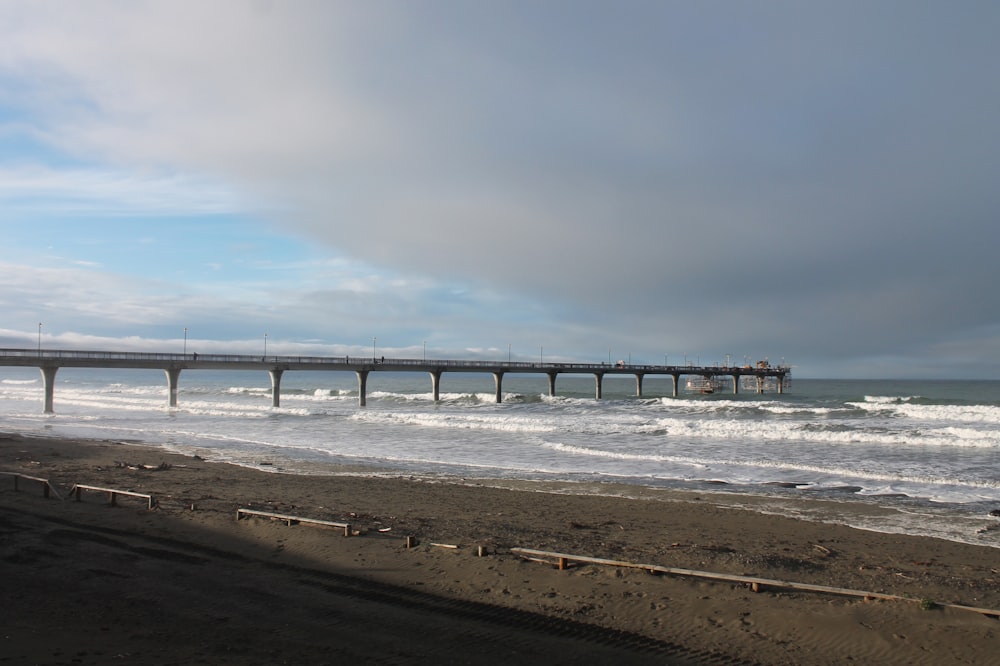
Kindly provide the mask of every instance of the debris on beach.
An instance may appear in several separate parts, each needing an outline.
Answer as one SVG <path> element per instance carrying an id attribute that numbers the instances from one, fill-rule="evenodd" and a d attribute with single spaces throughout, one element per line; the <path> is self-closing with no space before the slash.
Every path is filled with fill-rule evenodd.
<path id="1" fill-rule="evenodd" d="M 134 463 L 130 463 L 122 461 L 115 461 L 115 467 L 121 469 L 156 471 L 162 471 L 170 469 L 172 465 L 163 461 L 158 465 L 151 465 Z"/>

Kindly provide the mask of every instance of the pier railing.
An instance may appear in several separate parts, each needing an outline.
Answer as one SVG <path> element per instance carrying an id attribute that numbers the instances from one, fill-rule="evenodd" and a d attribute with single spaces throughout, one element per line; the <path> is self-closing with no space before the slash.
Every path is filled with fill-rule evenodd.
<path id="1" fill-rule="evenodd" d="M 131 362 L 140 367 L 149 367 L 153 364 L 197 364 L 202 367 L 214 364 L 244 364 L 248 367 L 292 365 L 337 366 L 376 366 L 371 369 L 400 369 L 427 370 L 437 368 L 447 370 L 480 370 L 486 373 L 497 371 L 574 372 L 586 373 L 599 372 L 631 374 L 635 373 L 696 375 L 737 374 L 774 376 L 787 373 L 790 369 L 782 366 L 764 367 L 725 365 L 697 366 L 692 364 L 674 365 L 619 363 L 549 362 L 537 361 L 386 358 L 365 356 L 320 356 L 180 353 L 31 349 L 0 349 L 0 365 L 36 366 L 41 363 L 52 362 L 56 365 L 70 365 L 76 362 L 83 362 L 92 367 L 100 367 L 104 361 L 107 367 L 128 367 Z"/>

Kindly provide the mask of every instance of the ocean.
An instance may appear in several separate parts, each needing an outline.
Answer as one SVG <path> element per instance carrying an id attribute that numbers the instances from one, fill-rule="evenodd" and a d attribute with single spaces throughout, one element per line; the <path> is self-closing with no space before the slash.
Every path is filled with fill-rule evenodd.
<path id="1" fill-rule="evenodd" d="M 925 535 L 1000 548 L 1000 519 L 988 514 L 1000 506 L 1000 381 L 885 381 L 794 379 L 783 395 L 742 390 L 734 396 L 729 386 L 709 395 L 685 390 L 683 377 L 679 397 L 672 397 L 670 378 L 645 377 L 642 398 L 637 398 L 634 378 L 605 376 L 602 399 L 597 401 L 591 375 L 560 375 L 552 398 L 544 375 L 506 375 L 502 404 L 496 404 L 491 374 L 444 373 L 439 403 L 433 402 L 430 376 L 422 373 L 371 373 L 366 407 L 359 407 L 354 373 L 287 371 L 282 379 L 281 406 L 272 408 L 269 379 L 265 372 L 188 370 L 181 373 L 177 408 L 168 408 L 166 378 L 162 371 L 61 368 L 55 380 L 54 414 L 42 414 L 43 385 L 38 369 L 4 367 L 0 369 L 0 430 L 34 435 L 140 441 L 177 452 L 269 470 L 303 474 L 329 473 L 350 464 L 362 474 L 460 478 L 482 483 L 528 480 L 552 481 L 582 492 L 628 494 L 641 488 L 670 488 L 747 498 L 754 509 L 840 523 L 878 531 Z M 787 499 L 823 499 L 811 509 Z"/>

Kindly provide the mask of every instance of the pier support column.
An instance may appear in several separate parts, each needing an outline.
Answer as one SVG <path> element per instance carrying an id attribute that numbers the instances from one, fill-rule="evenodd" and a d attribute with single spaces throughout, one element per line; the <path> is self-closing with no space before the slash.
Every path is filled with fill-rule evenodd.
<path id="1" fill-rule="evenodd" d="M 556 378 L 558 373 L 554 372 L 548 372 L 549 394 L 550 398 L 555 396 L 555 388 Z"/>
<path id="2" fill-rule="evenodd" d="M 603 379 L 604 373 L 594 372 L 595 382 L 595 399 L 600 400 L 602 399 L 602 391 Z"/>
<path id="3" fill-rule="evenodd" d="M 440 399 L 440 380 L 442 372 L 441 370 L 436 370 L 432 371 L 429 371 L 432 383 L 432 390 L 433 400 L 437 403 Z"/>
<path id="4" fill-rule="evenodd" d="M 177 407 L 178 389 L 178 381 L 181 370 L 180 368 L 166 368 L 165 371 L 168 383 L 168 406 L 173 408 Z"/>
<path id="5" fill-rule="evenodd" d="M 272 407 L 280 407 L 280 384 L 283 371 L 282 369 L 273 369 L 268 371 L 271 380 L 272 396 Z"/>
<path id="6" fill-rule="evenodd" d="M 44 393 L 43 404 L 43 412 L 47 414 L 54 413 L 54 382 L 56 374 L 59 368 L 55 366 L 40 367 L 43 380 Z"/>
<path id="7" fill-rule="evenodd" d="M 504 375 L 504 371 L 495 371 L 491 374 L 493 374 L 495 380 L 496 396 L 495 396 L 497 404 L 501 404 L 502 400 L 502 379 Z"/>
<path id="8" fill-rule="evenodd" d="M 680 379 L 680 375 L 677 373 L 671 373 L 672 381 L 672 395 L 674 398 L 678 397 L 678 388 Z"/>
<path id="9" fill-rule="evenodd" d="M 636 396 L 641 399 L 643 395 L 643 380 L 644 374 L 640 373 L 636 373 L 635 377 L 636 379 Z"/>
<path id="10" fill-rule="evenodd" d="M 363 407 L 366 406 L 366 387 L 369 370 L 358 370 L 356 373 L 358 381 L 359 399 L 359 406 Z"/>
<path id="11" fill-rule="evenodd" d="M 737 395 L 739 392 L 740 375 L 736 374 L 731 375 L 733 382 L 733 395 Z"/>
<path id="12" fill-rule="evenodd" d="M 778 375 L 777 378 L 777 391 L 779 395 L 783 394 L 784 379 L 784 375 Z"/>

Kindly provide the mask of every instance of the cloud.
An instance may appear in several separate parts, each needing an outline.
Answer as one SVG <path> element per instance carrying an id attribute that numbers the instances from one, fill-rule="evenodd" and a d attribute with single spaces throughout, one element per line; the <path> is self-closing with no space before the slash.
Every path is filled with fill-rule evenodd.
<path id="1" fill-rule="evenodd" d="M 368 266 L 442 285 L 464 284 L 478 300 L 493 294 L 513 314 L 491 318 L 490 325 L 516 331 L 540 303 L 561 315 L 537 320 L 580 353 L 611 338 L 650 354 L 702 350 L 818 359 L 830 369 L 847 360 L 925 353 L 997 323 L 998 298 L 980 287 L 1000 278 L 992 255 L 997 239 L 1000 84 L 995 76 L 997 9 L 983 3 L 954 8 L 919 2 L 773 4 L 603 3 L 340 3 L 146 2 L 75 5 L 5 4 L 0 78 L 17 84 L 1 97 L 37 141 L 87 166 L 41 170 L 35 179 L 7 166 L 17 186 L 0 192 L 15 203 L 48 196 L 79 209 L 114 201 L 125 210 L 247 211 Z M 473 305 L 359 274 L 333 288 L 304 289 L 287 302 L 303 312 L 333 303 L 351 303 L 376 325 L 426 331 L 447 322 L 470 337 L 487 334 Z M 364 300 L 376 293 L 383 309 Z"/>
<path id="2" fill-rule="evenodd" d="M 253 205 L 240 199 L 236 192 L 221 183 L 189 174 L 146 173 L 102 168 L 57 168 L 36 164 L 21 164 L 13 166 L 0 166 L 0 201 L 4 205 L 6 217 L 21 212 L 56 214 L 70 213 L 85 216 L 122 216 L 217 215 L 252 209 Z"/>

